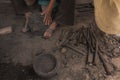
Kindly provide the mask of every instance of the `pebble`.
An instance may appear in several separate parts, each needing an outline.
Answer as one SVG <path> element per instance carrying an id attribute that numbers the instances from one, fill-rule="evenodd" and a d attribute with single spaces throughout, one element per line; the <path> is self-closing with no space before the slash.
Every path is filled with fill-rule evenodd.
<path id="1" fill-rule="evenodd" d="M 67 52 L 67 48 L 63 47 L 65 48 L 62 48 L 60 52 L 62 53 L 66 53 Z"/>
<path id="2" fill-rule="evenodd" d="M 120 52 L 120 48 L 115 48 L 114 51 L 115 53 L 119 53 Z"/>
<path id="3" fill-rule="evenodd" d="M 118 70 L 120 70 L 120 63 L 119 65 L 120 61 L 120 58 L 118 57 L 119 58 L 114 58 L 112 59 L 112 63 L 115 65 Z"/>

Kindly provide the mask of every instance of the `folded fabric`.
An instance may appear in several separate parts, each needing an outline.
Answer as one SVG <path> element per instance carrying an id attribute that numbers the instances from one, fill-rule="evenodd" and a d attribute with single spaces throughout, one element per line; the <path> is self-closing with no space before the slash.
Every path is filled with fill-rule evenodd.
<path id="1" fill-rule="evenodd" d="M 95 12 L 95 19 L 98 26 L 101 30 L 109 34 L 120 34 L 120 0 L 94 0 Z"/>

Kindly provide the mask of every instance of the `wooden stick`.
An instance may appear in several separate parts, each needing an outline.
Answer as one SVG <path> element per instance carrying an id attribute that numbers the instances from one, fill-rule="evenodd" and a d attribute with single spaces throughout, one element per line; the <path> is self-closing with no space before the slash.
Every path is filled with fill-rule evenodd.
<path id="1" fill-rule="evenodd" d="M 96 41 L 96 46 L 94 55 L 93 64 L 96 65 L 97 65 L 99 59 L 98 52 L 98 41 Z"/>
<path id="2" fill-rule="evenodd" d="M 109 64 L 109 63 L 105 58 L 103 54 L 102 55 L 100 51 L 99 50 L 98 54 L 101 61 L 102 62 L 107 75 L 111 75 L 114 70 L 113 66 Z M 100 50 L 100 47 L 99 48 Z"/>
<path id="3" fill-rule="evenodd" d="M 66 45 L 64 45 L 64 46 L 69 48 L 73 50 L 78 53 L 83 54 L 81 55 L 86 55 L 85 52 L 81 51 L 79 50 L 81 49 L 78 49 L 68 44 Z"/>

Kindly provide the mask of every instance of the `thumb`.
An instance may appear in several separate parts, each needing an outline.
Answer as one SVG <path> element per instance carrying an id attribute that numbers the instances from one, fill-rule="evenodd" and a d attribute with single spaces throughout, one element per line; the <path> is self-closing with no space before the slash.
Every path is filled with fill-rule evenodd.
<path id="1" fill-rule="evenodd" d="M 40 14 L 43 15 L 45 14 L 45 11 L 44 11 Z"/>

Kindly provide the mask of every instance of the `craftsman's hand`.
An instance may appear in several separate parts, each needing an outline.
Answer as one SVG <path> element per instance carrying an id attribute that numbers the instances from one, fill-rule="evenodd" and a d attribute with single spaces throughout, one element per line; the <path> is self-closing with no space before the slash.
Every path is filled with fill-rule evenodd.
<path id="1" fill-rule="evenodd" d="M 51 12 L 47 7 L 41 14 L 42 15 L 44 15 L 44 20 L 42 21 L 46 24 L 44 25 L 50 25 L 52 23 L 52 19 L 51 14 L 52 10 Z"/>

